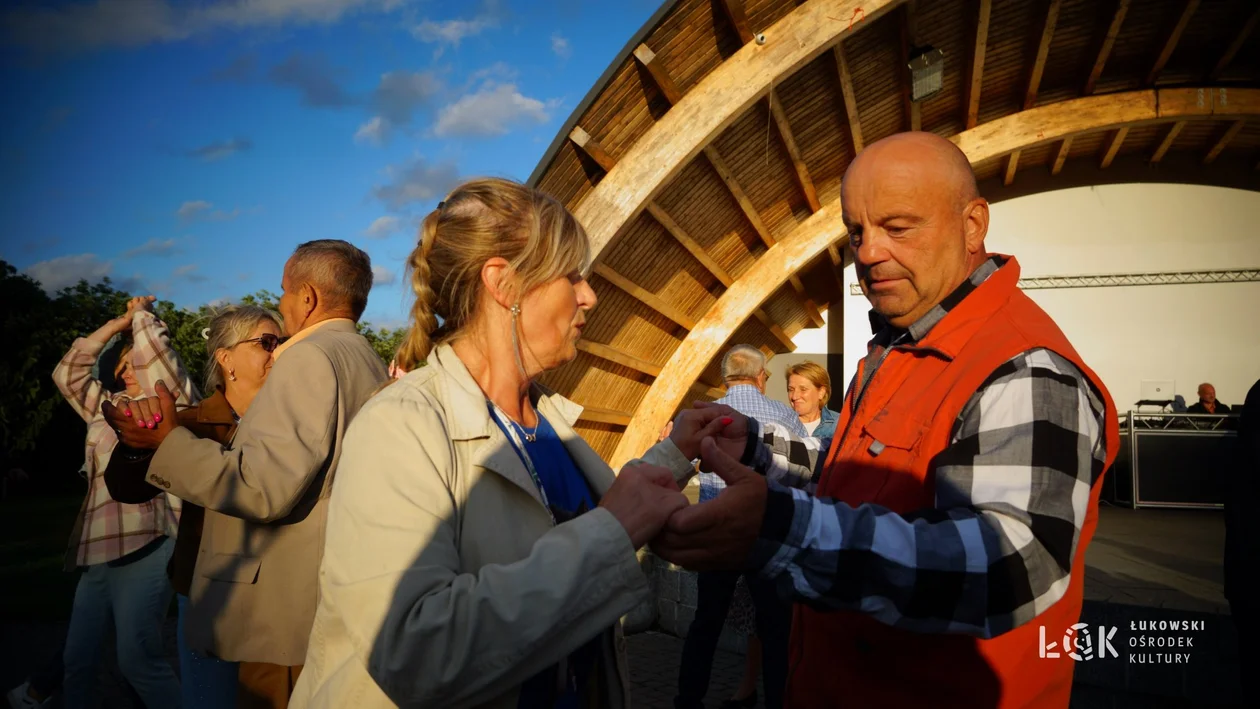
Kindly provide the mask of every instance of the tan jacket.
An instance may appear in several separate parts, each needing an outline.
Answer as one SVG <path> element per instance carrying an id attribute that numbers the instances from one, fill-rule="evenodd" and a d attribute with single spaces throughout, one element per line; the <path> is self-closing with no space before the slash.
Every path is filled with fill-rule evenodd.
<path id="1" fill-rule="evenodd" d="M 602 675 L 595 679 L 591 706 L 627 708 L 629 679 L 619 618 L 650 597 L 650 589 L 625 530 L 603 507 L 555 527 L 526 468 L 488 412 L 485 396 L 450 346 L 441 346 L 425 365 L 392 384 L 365 406 L 347 434 L 345 455 L 330 505 L 328 533 L 320 576 L 320 601 L 306 661 L 291 704 L 292 708 L 515 707 L 521 683 L 559 662 L 591 639 L 602 636 Z M 540 413 L 548 419 L 598 498 L 614 481 L 614 473 L 571 428 L 581 408 L 536 384 L 532 390 Z M 686 473 L 690 464 L 668 440 L 648 453 L 647 460 Z"/>
<path id="2" fill-rule="evenodd" d="M 342 449 L 342 439 L 352 417 L 386 379 L 384 364 L 351 322 L 327 322 L 277 359 L 261 391 L 240 423 L 233 442 L 227 447 L 179 427 L 164 440 L 149 466 L 148 482 L 207 509 L 184 630 L 192 648 L 229 660 L 301 665 L 317 603 L 317 576 L 323 541 L 328 499 Z"/>

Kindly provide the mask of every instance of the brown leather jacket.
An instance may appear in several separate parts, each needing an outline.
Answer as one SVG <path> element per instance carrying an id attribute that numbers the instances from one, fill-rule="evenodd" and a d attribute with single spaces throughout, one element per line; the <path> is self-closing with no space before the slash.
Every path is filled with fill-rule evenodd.
<path id="1" fill-rule="evenodd" d="M 144 502 L 161 493 L 162 489 L 147 481 L 148 470 L 154 451 L 131 449 L 120 443 L 112 456 L 104 475 L 107 488 L 111 496 L 119 502 L 134 504 Z M 177 593 L 189 595 L 202 535 L 204 508 L 184 501 L 174 551 L 168 567 L 168 574 Z M 210 439 L 226 445 L 231 441 L 237 427 L 234 413 L 221 388 L 210 397 L 193 406 L 179 412 L 179 423 L 199 438 Z"/>

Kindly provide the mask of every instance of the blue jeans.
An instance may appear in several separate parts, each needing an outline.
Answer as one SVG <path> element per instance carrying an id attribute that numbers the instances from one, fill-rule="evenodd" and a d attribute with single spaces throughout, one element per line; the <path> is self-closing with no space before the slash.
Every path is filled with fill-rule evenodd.
<path id="1" fill-rule="evenodd" d="M 164 653 L 162 638 L 162 628 L 173 591 L 166 574 L 166 567 L 173 550 L 174 541 L 167 538 L 143 558 L 121 566 L 99 564 L 87 567 L 77 584 L 64 655 L 65 677 L 63 688 L 63 706 L 67 709 L 96 706 L 101 694 L 98 679 L 100 653 L 108 627 L 112 620 L 116 632 L 118 663 L 124 676 L 148 708 L 181 709 L 180 684 Z"/>
<path id="2" fill-rule="evenodd" d="M 179 613 L 178 630 L 178 644 L 183 696 L 183 709 L 232 709 L 236 706 L 238 678 L 238 664 L 203 655 L 190 648 L 186 641 L 184 626 L 189 598 L 181 594 L 176 594 Z"/>

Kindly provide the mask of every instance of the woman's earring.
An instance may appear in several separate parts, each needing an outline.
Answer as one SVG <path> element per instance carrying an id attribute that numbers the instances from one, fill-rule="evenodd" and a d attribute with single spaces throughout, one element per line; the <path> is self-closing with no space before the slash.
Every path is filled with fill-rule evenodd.
<path id="1" fill-rule="evenodd" d="M 234 373 L 234 369 L 230 369 L 229 372 L 229 380 L 234 381 L 236 381 L 236 377 Z"/>

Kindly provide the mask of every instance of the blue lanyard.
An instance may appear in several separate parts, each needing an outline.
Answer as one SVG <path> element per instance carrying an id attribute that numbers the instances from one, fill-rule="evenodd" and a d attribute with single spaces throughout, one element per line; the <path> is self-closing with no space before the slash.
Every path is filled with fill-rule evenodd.
<path id="1" fill-rule="evenodd" d="M 517 426 L 494 402 L 490 401 L 491 412 L 504 430 L 527 470 L 539 493 L 544 507 L 551 519 L 553 527 L 557 525 L 557 520 L 551 508 L 544 486 L 517 430 Z M 538 413 L 539 419 L 542 414 Z"/>

